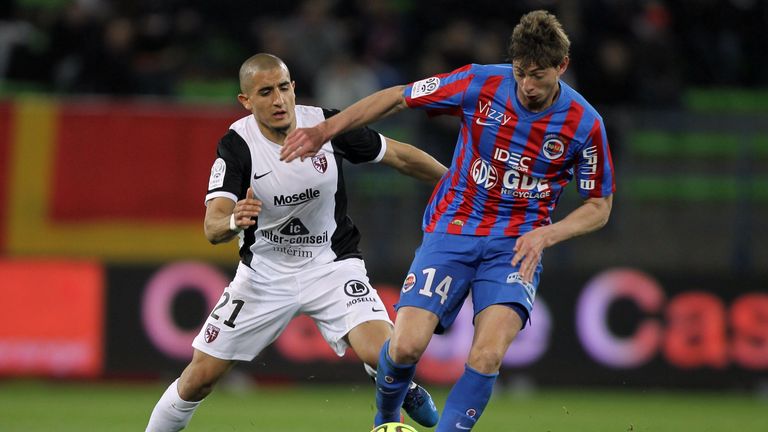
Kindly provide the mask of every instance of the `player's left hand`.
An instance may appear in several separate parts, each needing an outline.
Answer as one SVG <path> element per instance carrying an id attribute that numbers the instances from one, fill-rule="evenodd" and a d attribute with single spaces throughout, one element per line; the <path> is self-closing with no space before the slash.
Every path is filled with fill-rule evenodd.
<path id="1" fill-rule="evenodd" d="M 280 159 L 286 162 L 290 162 L 299 157 L 301 161 L 308 157 L 314 156 L 326 140 L 323 133 L 323 127 L 324 123 L 321 123 L 316 126 L 311 128 L 298 128 L 290 132 L 287 136 L 281 149 Z"/>
<path id="2" fill-rule="evenodd" d="M 512 266 L 516 266 L 520 264 L 519 272 L 524 282 L 531 283 L 537 267 L 541 259 L 542 253 L 544 248 L 550 246 L 548 243 L 548 232 L 549 226 L 545 226 L 533 230 L 519 237 L 516 242 L 514 249 L 515 254 L 511 262 Z"/>

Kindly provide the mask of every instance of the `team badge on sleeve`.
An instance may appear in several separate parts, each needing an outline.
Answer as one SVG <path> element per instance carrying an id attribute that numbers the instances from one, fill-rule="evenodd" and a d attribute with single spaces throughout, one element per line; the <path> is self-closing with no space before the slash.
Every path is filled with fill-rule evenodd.
<path id="1" fill-rule="evenodd" d="M 209 180 L 208 189 L 211 190 L 222 187 L 223 186 L 226 169 L 226 165 L 225 161 L 221 158 L 217 158 L 212 166 Z"/>
<path id="2" fill-rule="evenodd" d="M 424 96 L 430 95 L 436 91 L 440 85 L 440 79 L 437 77 L 431 77 L 414 83 L 412 86 L 411 98 L 414 99 Z"/>
<path id="3" fill-rule="evenodd" d="M 324 153 L 319 153 L 311 158 L 313 166 L 317 171 L 321 173 L 325 173 L 328 167 L 328 163 L 326 157 Z"/>
<path id="4" fill-rule="evenodd" d="M 205 331 L 204 338 L 207 343 L 211 343 L 216 339 L 220 332 L 220 329 L 212 324 L 208 324 Z"/>

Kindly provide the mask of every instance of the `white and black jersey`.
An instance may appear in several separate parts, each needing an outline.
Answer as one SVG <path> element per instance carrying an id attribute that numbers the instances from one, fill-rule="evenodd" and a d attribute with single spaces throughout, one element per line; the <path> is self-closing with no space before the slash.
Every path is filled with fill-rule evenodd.
<path id="1" fill-rule="evenodd" d="M 366 127 L 342 134 L 325 143 L 315 157 L 285 163 L 279 159 L 281 146 L 265 138 L 251 114 L 232 124 L 229 131 L 219 142 L 209 181 L 206 203 L 215 197 L 225 197 L 237 201 L 244 198 L 248 187 L 253 186 L 256 199 L 262 201 L 262 209 L 256 224 L 239 234 L 239 251 L 242 262 L 258 273 L 267 276 L 272 272 L 290 273 L 296 270 L 352 257 L 362 258 L 358 245 L 361 235 L 347 214 L 347 200 L 342 169 L 342 158 L 354 163 L 380 162 L 386 150 L 386 142 L 383 136 Z M 338 112 L 315 107 L 296 105 L 295 112 L 297 127 L 311 127 Z"/>

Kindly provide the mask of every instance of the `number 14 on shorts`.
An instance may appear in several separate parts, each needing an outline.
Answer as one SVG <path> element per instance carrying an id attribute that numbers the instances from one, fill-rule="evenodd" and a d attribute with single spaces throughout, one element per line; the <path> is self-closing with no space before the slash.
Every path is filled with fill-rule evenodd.
<path id="1" fill-rule="evenodd" d="M 446 276 L 436 284 L 435 283 L 436 268 L 427 268 L 422 270 L 422 272 L 426 277 L 424 285 L 418 292 L 418 294 L 431 298 L 433 293 L 438 295 L 441 297 L 440 304 L 444 304 L 447 299 L 453 278 L 449 275 Z M 411 290 L 415 286 L 416 276 L 412 273 L 407 276 L 401 292 L 405 293 Z"/>

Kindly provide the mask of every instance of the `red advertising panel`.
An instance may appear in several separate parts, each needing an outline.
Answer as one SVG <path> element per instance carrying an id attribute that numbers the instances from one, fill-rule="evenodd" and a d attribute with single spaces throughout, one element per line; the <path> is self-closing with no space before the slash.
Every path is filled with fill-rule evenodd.
<path id="1" fill-rule="evenodd" d="M 104 280 L 102 266 L 89 262 L 13 260 L 0 262 L 0 302 L 3 312 L 0 316 L 0 375 L 22 375 L 68 377 L 93 377 L 101 374 L 103 367 L 103 342 Z"/>
<path id="2" fill-rule="evenodd" d="M 88 103 L 62 103 L 58 114 L 55 158 L 53 162 L 51 218 L 58 222 L 96 222 L 108 220 L 142 221 L 151 223 L 189 221 L 198 224 L 204 213 L 203 200 L 218 141 L 227 131 L 231 123 L 249 113 L 243 110 L 224 108 L 198 108 L 168 104 L 148 104 Z"/>
<path id="3" fill-rule="evenodd" d="M 10 157 L 11 144 L 13 131 L 12 124 L 12 106 L 10 102 L 0 102 L 0 203 L 4 204 L 0 206 L 0 252 L 4 252 L 6 249 L 7 205 L 5 205 L 7 199 L 9 180 L 9 172 L 11 168 Z"/>

